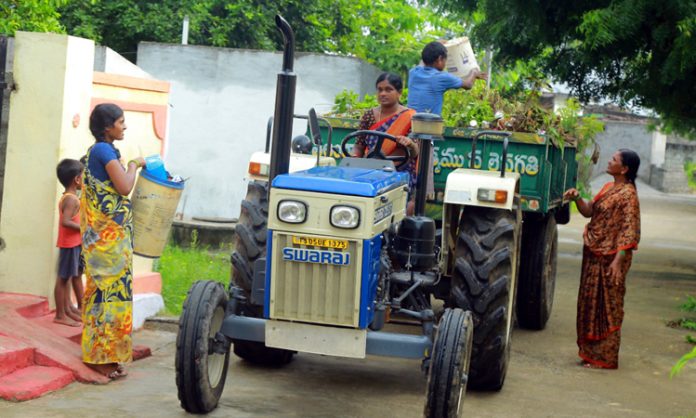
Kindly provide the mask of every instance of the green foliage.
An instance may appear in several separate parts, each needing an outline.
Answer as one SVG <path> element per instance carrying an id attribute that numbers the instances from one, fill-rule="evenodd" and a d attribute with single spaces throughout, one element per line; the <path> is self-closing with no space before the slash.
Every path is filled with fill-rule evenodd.
<path id="1" fill-rule="evenodd" d="M 525 90 L 524 86 L 528 84 L 537 87 L 544 84 L 542 78 L 535 79 L 517 75 L 514 79 L 511 75 L 507 80 L 514 80 L 498 89 L 487 89 L 484 83 L 475 83 L 471 90 L 456 89 L 448 91 L 444 97 L 442 115 L 446 126 L 459 127 L 467 127 L 546 134 L 557 148 L 571 143 L 577 147 L 578 173 L 578 189 L 583 196 L 588 197 L 591 193 L 589 183 L 596 135 L 604 130 L 604 124 L 595 115 L 583 116 L 580 102 L 572 98 L 555 113 L 540 105 L 540 95 L 537 90 Z M 365 110 L 378 105 L 374 96 L 366 95 L 364 100 L 360 102 L 358 94 L 347 90 L 335 96 L 335 103 L 330 116 L 359 119 Z M 402 97 L 407 96 L 405 92 Z"/>
<path id="2" fill-rule="evenodd" d="M 688 361 L 696 359 L 696 347 L 694 347 L 691 352 L 688 353 L 681 357 L 673 367 L 670 372 L 670 378 L 671 378 L 679 374 L 682 369 Z"/>
<path id="3" fill-rule="evenodd" d="M 193 283 L 198 280 L 211 279 L 226 284 L 229 280 L 231 267 L 228 252 L 213 252 L 199 246 L 195 236 L 189 249 L 176 246 L 168 245 L 165 249 L 157 264 L 157 270 L 162 276 L 163 287 L 162 294 L 165 305 L 166 313 L 174 315 L 180 315 L 186 294 Z"/>
<path id="4" fill-rule="evenodd" d="M 689 186 L 692 190 L 696 190 L 696 162 L 686 162 L 685 165 L 685 170 Z"/>
<path id="5" fill-rule="evenodd" d="M 696 347 L 694 347 L 691 352 L 687 353 L 679 359 L 677 363 L 673 367 L 670 373 L 670 377 L 676 376 L 686 364 L 688 361 L 696 359 Z M 696 314 L 696 299 L 688 294 L 686 297 L 687 300 L 680 306 L 680 310 L 689 313 Z M 689 330 L 696 330 L 696 316 L 694 317 L 686 317 L 676 321 L 676 325 Z M 691 335 L 686 336 L 686 341 L 692 344 L 696 344 L 696 339 Z"/>
<path id="6" fill-rule="evenodd" d="M 344 89 L 341 93 L 337 94 L 332 109 L 332 114 L 348 118 L 358 119 L 361 117 L 365 110 L 376 107 L 378 104 L 376 97 L 368 94 L 367 93 L 361 101 L 359 95 L 351 90 Z"/>
<path id="7" fill-rule="evenodd" d="M 459 36 L 465 33 L 467 27 L 426 6 L 418 7 L 412 3 L 399 0 L 316 0 L 312 1 L 286 0 L 240 0 L 232 2 L 225 0 L 70 0 L 61 10 L 62 21 L 70 34 L 90 38 L 132 58 L 139 41 L 150 41 L 176 43 L 180 41 L 183 16 L 189 16 L 189 44 L 224 47 L 275 50 L 282 49 L 282 38 L 275 26 L 274 17 L 278 12 L 293 26 L 296 38 L 296 47 L 298 51 L 333 53 L 356 56 L 376 65 L 382 69 L 404 74 L 407 69 L 418 62 L 421 49 L 426 42 L 443 37 Z"/>
<path id="8" fill-rule="evenodd" d="M 614 0 L 585 0 L 569 2 L 498 0 L 483 0 L 476 2 L 469 0 L 430 0 L 435 4 L 454 12 L 476 13 L 479 17 L 474 33 L 479 43 L 496 46 L 496 63 L 511 65 L 517 60 L 538 60 L 544 72 L 567 84 L 582 101 L 607 97 L 615 99 L 621 104 L 636 105 L 655 110 L 660 116 L 659 124 L 662 129 L 692 136 L 696 136 L 696 108 L 690 104 L 696 91 L 696 41 L 696 1 Z"/>
<path id="9" fill-rule="evenodd" d="M 65 31 L 59 21 L 60 16 L 57 10 L 61 5 L 65 4 L 68 0 L 4 0 L 0 2 L 0 34 L 13 36 L 16 31 L 52 32 L 61 33 Z"/>

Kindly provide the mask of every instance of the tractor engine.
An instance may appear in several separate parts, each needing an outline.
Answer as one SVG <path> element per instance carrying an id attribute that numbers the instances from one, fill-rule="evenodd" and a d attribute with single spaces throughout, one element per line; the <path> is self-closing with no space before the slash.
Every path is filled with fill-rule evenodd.
<path id="1" fill-rule="evenodd" d="M 407 270 L 420 272 L 429 270 L 436 265 L 435 239 L 436 235 L 436 226 L 434 220 L 430 218 L 422 216 L 408 216 L 398 225 L 394 240 L 392 252 L 395 260 L 399 266 Z"/>

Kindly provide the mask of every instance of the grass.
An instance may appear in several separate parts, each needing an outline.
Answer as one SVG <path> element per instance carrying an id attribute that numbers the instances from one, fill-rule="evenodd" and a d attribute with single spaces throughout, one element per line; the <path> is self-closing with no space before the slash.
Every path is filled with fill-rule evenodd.
<path id="1" fill-rule="evenodd" d="M 688 362 L 696 359 L 696 347 L 694 347 L 691 352 L 686 353 L 673 367 L 670 373 L 670 377 L 673 377 L 677 375 L 685 365 Z M 685 317 L 673 322 L 673 326 L 691 330 L 696 330 L 696 317 L 692 316 L 690 317 Z M 680 310 L 692 315 L 696 313 L 696 300 L 693 296 L 687 295 L 686 300 L 680 307 Z M 688 334 L 685 338 L 688 343 L 696 344 L 696 338 Z"/>
<path id="2" fill-rule="evenodd" d="M 194 282 L 200 280 L 213 280 L 225 284 L 229 282 L 231 267 L 229 259 L 229 252 L 214 251 L 197 246 L 195 240 L 189 249 L 171 245 L 167 245 L 156 266 L 156 270 L 162 275 L 162 294 L 166 309 L 160 314 L 169 315 L 180 315 L 188 290 Z"/>
<path id="3" fill-rule="evenodd" d="M 685 165 L 685 169 L 689 187 L 693 190 L 696 190 L 696 162 L 686 162 Z"/>

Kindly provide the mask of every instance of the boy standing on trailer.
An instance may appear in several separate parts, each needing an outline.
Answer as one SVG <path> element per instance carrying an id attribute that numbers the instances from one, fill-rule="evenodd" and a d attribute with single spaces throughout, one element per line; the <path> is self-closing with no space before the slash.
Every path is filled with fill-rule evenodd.
<path id="1" fill-rule="evenodd" d="M 466 78 L 460 78 L 445 71 L 448 54 L 447 49 L 440 41 L 434 41 L 427 44 L 422 51 L 421 56 L 424 65 L 414 67 L 409 71 L 408 88 L 408 107 L 420 112 L 442 115 L 442 111 L 444 94 L 447 90 L 460 88 L 471 89 L 477 79 L 486 80 L 487 74 L 475 69 Z M 433 175 L 428 178 L 427 194 L 434 195 Z M 428 166 L 432 167 L 432 148 Z"/>

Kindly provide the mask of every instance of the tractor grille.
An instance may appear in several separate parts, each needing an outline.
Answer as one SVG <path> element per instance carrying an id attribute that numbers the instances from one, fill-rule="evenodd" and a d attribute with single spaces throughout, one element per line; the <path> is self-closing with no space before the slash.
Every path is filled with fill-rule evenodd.
<path id="1" fill-rule="evenodd" d="M 287 247 L 326 250 L 326 248 L 292 243 L 292 235 L 274 232 L 272 248 L 272 270 L 270 310 L 270 318 L 355 327 L 358 326 L 360 307 L 360 273 L 362 242 L 349 240 L 348 248 L 343 250 L 351 255 L 350 264 L 341 266 L 337 265 L 301 262 L 284 260 L 282 250 Z"/>

